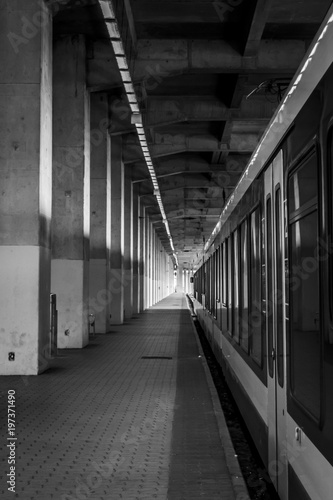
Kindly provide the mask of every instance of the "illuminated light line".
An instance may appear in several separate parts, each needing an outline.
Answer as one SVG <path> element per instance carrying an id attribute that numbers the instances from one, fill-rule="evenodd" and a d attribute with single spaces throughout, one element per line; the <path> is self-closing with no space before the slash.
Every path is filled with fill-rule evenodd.
<path id="1" fill-rule="evenodd" d="M 153 184 L 154 194 L 157 200 L 168 237 L 173 257 L 178 267 L 178 259 L 175 253 L 173 242 L 165 212 L 155 171 L 149 150 L 142 121 L 139 104 L 130 72 L 125 50 L 118 23 L 115 15 L 115 11 L 112 0 L 99 0 L 99 2 L 110 38 L 111 43 L 116 57 L 116 60 L 130 107 L 132 112 L 131 123 L 135 124 L 142 152 Z"/>

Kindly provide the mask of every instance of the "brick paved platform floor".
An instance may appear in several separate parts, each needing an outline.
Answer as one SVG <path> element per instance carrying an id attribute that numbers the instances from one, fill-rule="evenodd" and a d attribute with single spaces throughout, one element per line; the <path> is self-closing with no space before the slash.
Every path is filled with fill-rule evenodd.
<path id="1" fill-rule="evenodd" d="M 1 459 L 0 499 L 17 498 L 24 500 L 154 500 L 244 500 L 248 498 L 217 401 L 197 340 L 185 296 L 181 294 L 173 294 L 139 316 L 103 335 L 96 335 L 84 350 L 62 350 L 50 369 L 38 377 L 0 377 Z M 7 460 L 10 450 L 7 446 L 7 390 L 16 390 L 16 493 L 7 491 L 9 466 Z"/>

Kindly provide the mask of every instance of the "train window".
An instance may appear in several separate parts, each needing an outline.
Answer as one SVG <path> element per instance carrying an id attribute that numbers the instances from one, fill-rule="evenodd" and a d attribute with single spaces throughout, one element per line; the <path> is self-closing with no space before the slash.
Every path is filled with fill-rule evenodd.
<path id="1" fill-rule="evenodd" d="M 233 336 L 236 341 L 239 342 L 239 243 L 238 230 L 235 230 L 233 234 L 233 295 Z"/>
<path id="2" fill-rule="evenodd" d="M 212 260 L 211 277 L 211 307 L 212 313 L 215 317 L 215 309 L 216 303 L 215 298 L 216 300 L 215 293 L 216 271 L 215 265 L 216 261 L 215 257 L 216 257 L 215 253 L 214 253 L 211 260 Z"/>
<path id="3" fill-rule="evenodd" d="M 220 301 L 220 246 L 216 251 L 216 262 L 215 266 L 216 266 L 215 287 L 215 317 L 217 318 L 219 308 L 218 305 Z"/>
<path id="4" fill-rule="evenodd" d="M 328 171 L 329 175 L 328 190 L 329 210 L 331 221 L 330 227 L 329 244 L 329 251 L 330 255 L 329 262 L 329 289 L 330 291 L 329 304 L 330 324 L 328 340 L 330 344 L 333 344 L 333 257 L 332 253 L 333 243 L 333 201 L 332 197 L 333 185 L 333 127 L 330 128 L 329 135 L 329 141 L 330 145 L 328 150 L 330 157 L 328 162 L 329 166 Z M 319 250 L 321 253 L 322 251 L 320 248 Z"/>
<path id="5" fill-rule="evenodd" d="M 319 287 L 319 263 L 315 256 L 317 255 L 318 227 L 317 196 L 317 156 L 313 153 L 289 179 L 289 194 L 295 193 L 295 186 L 298 185 L 298 211 L 293 213 L 292 206 L 289 215 L 289 245 L 290 267 L 289 285 L 290 299 L 290 352 L 291 374 L 291 388 L 294 398 L 309 412 L 318 420 L 320 416 L 321 386 L 321 347 Z M 305 195 L 301 192 L 304 187 Z"/>
<path id="6" fill-rule="evenodd" d="M 211 272 L 212 260 L 213 259 L 209 258 L 208 265 L 208 283 L 209 293 L 208 291 L 209 299 L 209 312 L 211 312 L 211 278 L 212 280 Z"/>
<path id="7" fill-rule="evenodd" d="M 207 308 L 207 296 L 206 292 L 207 288 L 207 268 L 206 270 L 207 263 L 205 262 L 202 267 L 203 270 L 202 275 L 202 289 L 203 299 L 202 303 L 203 307 Z"/>
<path id="8" fill-rule="evenodd" d="M 210 257 L 207 263 L 207 289 L 208 301 L 207 299 L 208 309 L 210 313 L 211 311 L 211 259 Z"/>
<path id="9" fill-rule="evenodd" d="M 218 257 L 218 250 L 216 250 L 215 255 L 215 274 L 214 278 L 215 290 L 215 300 L 214 304 L 215 310 L 215 319 L 217 316 L 217 305 L 219 298 L 218 292 L 219 288 L 218 283 L 219 285 L 219 276 Z"/>
<path id="10" fill-rule="evenodd" d="M 232 336 L 233 328 L 233 279 L 232 281 L 233 273 L 233 241 L 232 237 L 229 237 L 228 240 L 228 293 L 228 311 L 227 318 L 228 324 L 227 322 L 228 333 Z"/>
<path id="11" fill-rule="evenodd" d="M 219 303 L 221 299 L 220 295 L 220 291 L 221 287 L 220 288 L 221 278 L 221 272 L 220 259 L 220 255 L 221 249 L 219 245 L 216 254 L 216 299 L 217 303 Z"/>
<path id="12" fill-rule="evenodd" d="M 207 306 L 205 307 L 208 307 L 209 303 L 209 289 L 210 291 L 209 284 L 210 277 L 209 268 L 209 260 L 207 260 L 205 264 L 205 290 L 206 302 Z"/>
<path id="13" fill-rule="evenodd" d="M 210 309 L 211 314 L 214 314 L 214 256 L 213 254 L 209 260 L 210 264 L 209 272 L 210 276 Z"/>
<path id="14" fill-rule="evenodd" d="M 213 254 L 210 259 L 210 311 L 213 315 L 214 313 L 214 259 L 215 261 L 214 256 Z"/>
<path id="15" fill-rule="evenodd" d="M 283 219 L 281 211 L 281 190 L 279 186 L 276 192 L 276 200 L 275 204 L 276 218 L 276 239 L 275 237 L 276 245 L 276 294 L 275 298 L 276 304 L 276 312 L 277 316 L 276 321 L 276 337 L 277 373 L 279 385 L 283 388 L 284 382 L 284 370 L 283 357 L 284 353 L 283 344 L 283 283 L 283 277 L 282 240 L 283 229 L 280 224 L 283 224 Z"/>
<path id="16" fill-rule="evenodd" d="M 242 224 L 240 230 L 240 333 L 241 345 L 247 353 L 249 344 L 248 339 L 248 324 L 249 314 L 248 306 L 249 302 L 248 295 L 248 230 L 247 219 Z"/>
<path id="17" fill-rule="evenodd" d="M 224 306 L 227 306 L 227 293 L 228 275 L 227 254 L 227 245 L 226 241 L 223 242 L 222 253 L 223 270 L 222 275 L 222 301 Z"/>
<path id="18" fill-rule="evenodd" d="M 303 210 L 310 203 L 311 205 L 313 200 L 317 195 L 317 171 L 313 167 L 312 162 L 313 154 L 312 154 L 294 174 L 289 181 L 289 212 L 292 216 L 294 212 L 297 212 L 302 206 Z"/>
<path id="19" fill-rule="evenodd" d="M 273 344 L 273 281 L 272 283 L 273 264 L 272 232 L 272 203 L 270 195 L 266 202 L 266 242 L 267 256 L 266 279 L 267 290 L 266 295 L 266 312 L 267 338 L 268 360 L 268 369 L 270 377 L 273 377 L 273 364 L 274 360 L 272 354 L 274 345 Z"/>
<path id="20" fill-rule="evenodd" d="M 204 305 L 204 264 L 203 264 L 200 269 L 200 275 L 199 279 L 200 285 L 201 301 L 201 305 L 205 306 Z"/>
<path id="21" fill-rule="evenodd" d="M 201 268 L 200 268 L 196 275 L 196 286 L 197 300 L 201 303 L 202 303 L 202 299 L 201 292 L 202 294 L 201 287 Z"/>
<path id="22" fill-rule="evenodd" d="M 253 360 L 260 366 L 262 366 L 262 351 L 263 329 L 261 307 L 262 294 L 261 257 L 261 212 L 258 207 L 251 215 L 250 224 L 251 224 L 250 231 L 250 289 L 251 293 L 250 310 L 250 319 L 249 323 L 250 331 L 250 354 Z"/>
<path id="23" fill-rule="evenodd" d="M 207 308 L 209 312 L 211 310 L 210 295 L 210 289 L 211 291 L 210 284 L 210 277 L 211 273 L 210 271 L 211 261 L 212 260 L 208 259 L 207 264 L 207 303 L 208 307 Z"/>

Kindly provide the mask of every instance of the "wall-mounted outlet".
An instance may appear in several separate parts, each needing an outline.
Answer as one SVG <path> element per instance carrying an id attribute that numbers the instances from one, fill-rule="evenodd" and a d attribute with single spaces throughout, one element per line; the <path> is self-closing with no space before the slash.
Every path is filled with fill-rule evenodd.
<path id="1" fill-rule="evenodd" d="M 15 359 L 15 353 L 13 352 L 9 352 L 8 355 L 8 360 L 10 361 L 14 361 Z"/>

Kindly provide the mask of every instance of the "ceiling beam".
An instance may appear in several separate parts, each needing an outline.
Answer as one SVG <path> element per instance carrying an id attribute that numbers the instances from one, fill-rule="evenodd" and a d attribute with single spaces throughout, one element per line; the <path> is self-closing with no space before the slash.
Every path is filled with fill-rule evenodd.
<path id="1" fill-rule="evenodd" d="M 216 211 L 216 209 L 220 215 L 223 205 L 223 200 L 220 198 L 207 198 L 199 203 L 197 199 L 185 200 L 180 200 L 176 201 L 172 204 L 168 203 L 165 203 L 164 196 L 163 197 L 163 203 L 165 211 L 168 217 L 176 208 L 177 211 L 182 210 L 196 210 L 199 215 L 206 213 L 213 213 L 210 211 Z M 158 207 L 150 207 L 151 213 L 158 214 Z M 202 206 L 202 208 L 199 207 Z"/>
<path id="2" fill-rule="evenodd" d="M 239 75 L 236 83 L 234 89 L 231 101 L 231 108 L 240 108 L 245 91 L 246 86 L 248 82 L 248 75 Z M 233 122 L 230 120 L 228 120 L 224 128 L 221 138 L 221 143 L 226 143 L 230 145 L 232 140 L 232 130 Z M 213 163 L 217 161 L 216 153 L 214 153 L 212 159 Z"/>
<path id="3" fill-rule="evenodd" d="M 258 53 L 260 46 L 262 36 L 268 17 L 273 1 L 274 0 L 257 0 L 249 30 L 243 53 L 244 57 L 256 57 Z"/>
<path id="4" fill-rule="evenodd" d="M 179 96 L 175 97 L 165 96 L 152 96 L 148 98 L 144 115 L 144 123 L 147 128 L 153 128 L 167 126 L 182 122 L 203 121 L 225 121 L 242 117 L 242 119 L 270 119 L 276 107 L 276 103 L 268 103 L 264 96 L 255 96 L 255 99 L 249 100 L 242 100 L 243 96 L 249 94 L 251 89 L 246 90 L 242 87 L 238 86 L 239 98 L 240 102 L 233 106 L 228 107 L 218 99 L 210 97 L 194 96 Z"/>
<path id="5" fill-rule="evenodd" d="M 230 115 L 230 111 L 226 105 L 216 98 L 196 96 L 181 96 L 177 97 L 160 96 L 156 97 L 150 97 L 147 101 L 147 106 L 144 117 L 145 117 L 144 123 L 148 128 L 163 126 L 181 122 L 196 121 L 224 121 L 228 119 Z"/>
<path id="6" fill-rule="evenodd" d="M 130 2 L 130 0 L 124 0 L 124 4 L 130 32 L 133 48 L 135 49 L 137 45 L 137 36 L 136 32 L 134 19 L 132 9 Z"/>
<path id="7" fill-rule="evenodd" d="M 293 72 L 297 69 L 305 54 L 307 46 L 305 40 L 265 40 L 260 42 L 258 50 L 257 58 L 250 61 L 224 40 L 150 40 L 143 39 L 138 41 L 138 51 L 135 69 L 135 79 L 139 81 L 143 79 L 151 82 L 155 81 L 157 85 L 166 78 L 187 72 L 194 72 L 198 70 L 202 72 L 231 73 L 245 73 L 261 71 L 265 73 L 278 73 Z"/>
<path id="8" fill-rule="evenodd" d="M 235 174 L 231 176 L 227 176 L 223 173 L 214 175 L 208 174 L 198 174 L 186 177 L 181 175 L 179 178 L 172 177 L 164 178 L 159 180 L 159 186 L 161 192 L 173 190 L 193 188 L 203 189 L 205 190 L 204 194 L 207 195 L 222 197 L 223 195 L 223 190 L 227 188 L 233 188 L 236 184 L 240 174 Z M 144 189 L 146 186 L 146 182 L 139 184 Z M 198 194 L 198 200 L 200 200 L 200 194 Z"/>
<path id="9" fill-rule="evenodd" d="M 234 160 L 233 162 L 226 162 L 222 164 L 212 164 L 210 165 L 205 162 L 201 162 L 198 160 L 191 163 L 186 162 L 186 160 L 182 161 L 179 159 L 175 161 L 171 161 L 165 162 L 160 165 L 155 165 L 155 170 L 157 178 L 159 179 L 181 175 L 210 174 L 222 173 L 228 175 L 241 174 L 245 167 L 250 156 L 244 155 L 244 159 L 242 158 L 238 161 Z M 144 182 L 150 178 L 146 170 L 134 168 L 133 171 L 133 182 L 135 183 Z"/>
<path id="10" fill-rule="evenodd" d="M 231 133 L 229 144 L 222 144 L 215 136 L 209 135 L 192 135 L 188 136 L 185 134 L 155 134 L 155 141 L 150 144 L 150 153 L 153 158 L 157 158 L 187 152 L 222 152 L 252 154 L 262 134 L 262 130 L 257 133 Z M 129 136 L 124 141 L 124 162 L 126 163 L 142 161 L 143 156 L 139 145 L 133 142 L 133 137 Z"/>

